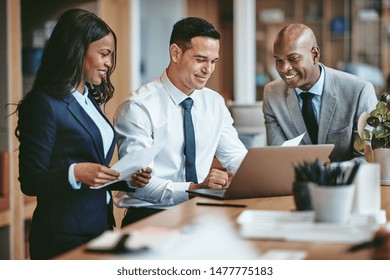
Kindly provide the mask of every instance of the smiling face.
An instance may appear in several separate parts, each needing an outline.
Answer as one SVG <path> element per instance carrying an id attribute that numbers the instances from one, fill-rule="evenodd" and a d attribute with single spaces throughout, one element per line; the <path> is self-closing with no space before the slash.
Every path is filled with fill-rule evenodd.
<path id="1" fill-rule="evenodd" d="M 79 92 L 83 93 L 85 83 L 89 83 L 95 85 L 100 85 L 106 77 L 108 71 L 112 66 L 112 56 L 115 49 L 114 36 L 110 33 L 102 38 L 89 44 L 87 51 L 84 58 L 83 67 L 83 74 L 82 81 L 77 89 Z"/>
<path id="2" fill-rule="evenodd" d="M 207 37 L 202 37 L 198 36 L 191 39 L 191 47 L 183 52 L 183 51 L 178 45 L 174 44 L 170 45 L 171 62 L 167 70 L 167 74 L 172 83 L 180 90 L 189 96 L 195 89 L 201 89 L 204 87 L 214 71 L 216 63 L 219 57 L 219 40 Z"/>
<path id="3" fill-rule="evenodd" d="M 274 44 L 274 51 L 275 65 L 280 77 L 284 80 L 288 87 L 295 88 L 299 88 L 303 90 L 308 90 L 316 83 L 320 76 L 320 68 L 318 64 L 320 53 L 319 49 L 316 45 L 316 40 L 310 29 L 304 26 L 297 25 L 288 27 L 280 32 L 277 37 Z"/>

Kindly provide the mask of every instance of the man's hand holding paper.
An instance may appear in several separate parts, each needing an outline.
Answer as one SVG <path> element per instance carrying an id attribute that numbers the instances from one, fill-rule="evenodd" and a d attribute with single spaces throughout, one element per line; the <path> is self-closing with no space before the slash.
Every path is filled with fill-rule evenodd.
<path id="1" fill-rule="evenodd" d="M 133 186 L 141 188 L 145 187 L 149 182 L 151 178 L 152 169 L 149 167 L 145 167 L 147 168 L 143 168 L 137 172 L 132 174 L 130 184 Z"/>

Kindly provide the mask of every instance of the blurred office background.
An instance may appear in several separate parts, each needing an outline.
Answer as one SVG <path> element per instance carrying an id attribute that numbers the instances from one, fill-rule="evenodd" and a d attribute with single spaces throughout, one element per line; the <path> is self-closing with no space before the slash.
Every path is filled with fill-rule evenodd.
<path id="1" fill-rule="evenodd" d="M 199 16 L 205 18 L 215 25 L 222 35 L 219 61 L 213 76 L 208 83 L 209 87 L 221 93 L 232 113 L 240 137 L 247 147 L 265 146 L 265 133 L 261 108 L 263 86 L 268 82 L 279 77 L 275 71 L 272 47 L 275 35 L 284 25 L 294 22 L 306 23 L 315 31 L 321 51 L 321 61 L 328 66 L 353 73 L 373 82 L 379 95 L 388 90 L 388 82 L 390 74 L 390 0 L 181 0 L 0 0 L 0 105 L 2 109 L 0 126 L 0 259 L 28 259 L 28 227 L 35 204 L 35 198 L 28 198 L 21 194 L 18 181 L 18 144 L 14 134 L 16 116 L 6 117 L 16 107 L 5 105 L 17 102 L 30 88 L 42 54 L 42 50 L 59 15 L 66 9 L 77 7 L 93 11 L 103 18 L 115 31 L 118 37 L 118 63 L 113 79 L 116 89 L 115 98 L 111 100 L 105 112 L 111 120 L 116 108 L 131 92 L 142 84 L 159 77 L 169 61 L 168 50 L 169 38 L 172 26 L 178 20 L 187 16 Z"/>

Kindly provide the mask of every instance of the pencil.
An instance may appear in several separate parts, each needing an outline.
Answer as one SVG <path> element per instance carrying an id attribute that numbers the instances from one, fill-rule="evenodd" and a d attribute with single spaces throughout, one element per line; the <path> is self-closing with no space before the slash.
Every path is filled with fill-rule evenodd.
<path id="1" fill-rule="evenodd" d="M 361 250 L 370 248 L 374 248 L 378 247 L 382 245 L 384 241 L 384 238 L 382 237 L 375 237 L 375 238 L 369 241 L 360 243 L 352 246 L 346 251 L 351 252 L 356 252 Z"/>
<path id="2" fill-rule="evenodd" d="M 233 207 L 242 208 L 246 207 L 246 205 L 240 204 L 232 204 L 228 203 L 230 204 L 224 203 L 209 203 L 201 202 L 197 202 L 196 205 L 201 206 L 214 206 L 229 207 Z"/>

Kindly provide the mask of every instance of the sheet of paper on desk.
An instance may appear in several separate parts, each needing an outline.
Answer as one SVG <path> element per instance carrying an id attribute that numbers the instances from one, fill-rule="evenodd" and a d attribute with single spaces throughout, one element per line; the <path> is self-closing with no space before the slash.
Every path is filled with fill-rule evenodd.
<path id="1" fill-rule="evenodd" d="M 240 225 L 241 235 L 246 238 L 261 239 L 280 239 L 289 241 L 306 242 L 335 243 L 354 243 L 363 242 L 371 239 L 372 235 L 376 228 L 375 218 L 367 216 L 353 216 L 348 224 L 342 225 L 338 224 L 316 223 L 314 219 L 315 217 L 314 212 L 310 211 L 295 212 L 285 211 L 245 210 L 240 215 L 237 220 Z"/>
<path id="2" fill-rule="evenodd" d="M 305 133 L 302 134 L 292 139 L 288 140 L 287 140 L 280 146 L 288 147 L 295 146 L 299 146 L 299 145 L 303 138 L 305 134 Z"/>
<path id="3" fill-rule="evenodd" d="M 172 249 L 180 238 L 181 238 L 181 234 L 180 230 L 173 228 L 168 228 L 156 226 L 149 226 L 135 229 L 130 232 L 131 238 L 127 239 L 126 246 L 130 248 L 135 248 L 146 247 L 150 249 L 152 254 L 155 253 L 163 253 Z"/>
<path id="4" fill-rule="evenodd" d="M 87 244 L 87 252 L 105 251 L 112 254 L 112 258 L 118 258 L 117 253 L 123 254 L 122 257 L 126 258 L 129 253 L 132 257 L 138 260 L 150 259 L 155 260 L 212 260 L 221 260 L 226 259 L 239 260 L 258 259 L 259 253 L 255 248 L 242 239 L 238 238 L 236 230 L 227 217 L 219 215 L 210 214 L 201 217 L 181 228 L 173 227 L 174 228 L 159 226 L 146 226 L 133 229 L 125 229 L 118 231 L 107 231 Z M 124 244 L 120 243 L 121 238 L 125 234 L 129 234 Z M 122 247 L 123 245 L 125 250 L 112 250 L 112 248 Z M 145 250 L 140 250 L 143 248 L 148 248 Z"/>
<path id="5" fill-rule="evenodd" d="M 303 260 L 307 256 L 307 252 L 303 251 L 291 250 L 271 249 L 273 250 L 268 250 L 268 251 L 261 255 L 259 259 L 264 260 Z"/>
<path id="6" fill-rule="evenodd" d="M 259 250 L 238 236 L 235 226 L 231 222 L 227 215 L 218 213 L 208 213 L 193 220 L 182 229 L 182 238 L 178 239 L 173 249 L 158 256 L 158 259 L 196 260 L 243 260 L 258 259 L 259 255 Z"/>

